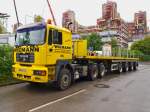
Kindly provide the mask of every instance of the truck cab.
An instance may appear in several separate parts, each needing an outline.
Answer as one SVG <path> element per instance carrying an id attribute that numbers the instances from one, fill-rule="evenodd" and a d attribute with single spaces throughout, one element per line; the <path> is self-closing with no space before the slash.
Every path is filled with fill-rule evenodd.
<path id="1" fill-rule="evenodd" d="M 36 24 L 27 25 L 18 28 L 16 32 L 16 42 L 14 50 L 14 64 L 12 68 L 13 76 L 14 78 L 30 82 L 46 83 L 54 81 L 58 80 L 57 79 L 56 74 L 58 74 L 58 70 L 59 66 L 56 67 L 57 63 L 68 63 L 71 61 L 72 57 L 72 35 L 70 31 L 64 28 L 60 28 L 52 25 L 48 23 L 34 23 Z M 66 61 L 63 60 L 68 60 Z"/>

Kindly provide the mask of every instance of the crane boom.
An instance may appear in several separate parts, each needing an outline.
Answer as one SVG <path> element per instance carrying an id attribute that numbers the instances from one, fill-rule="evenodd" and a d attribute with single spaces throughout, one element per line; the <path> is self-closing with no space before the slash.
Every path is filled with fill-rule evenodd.
<path id="1" fill-rule="evenodd" d="M 52 8 L 50 4 L 49 0 L 47 0 L 47 1 L 49 8 L 51 14 L 54 22 L 54 25 L 57 25 L 56 22 L 54 14 L 52 10 Z"/>
<path id="2" fill-rule="evenodd" d="M 13 0 L 15 10 L 17 21 L 18 27 L 19 25 L 19 19 L 17 9 L 15 0 Z"/>

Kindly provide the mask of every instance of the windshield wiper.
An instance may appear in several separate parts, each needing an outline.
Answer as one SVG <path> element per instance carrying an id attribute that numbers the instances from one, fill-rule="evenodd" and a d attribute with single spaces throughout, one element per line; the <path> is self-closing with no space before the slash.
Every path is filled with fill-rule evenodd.
<path id="1" fill-rule="evenodd" d="M 26 43 L 23 43 L 19 44 L 14 45 L 16 46 L 34 46 L 36 44 Z"/>
<path id="2" fill-rule="evenodd" d="M 25 45 L 33 46 L 36 44 L 34 44 L 29 43 Z"/>

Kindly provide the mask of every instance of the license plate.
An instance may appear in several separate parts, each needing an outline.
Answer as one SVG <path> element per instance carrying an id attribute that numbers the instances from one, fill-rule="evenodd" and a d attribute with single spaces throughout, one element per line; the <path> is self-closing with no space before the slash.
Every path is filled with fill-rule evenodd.
<path id="1" fill-rule="evenodd" d="M 26 72 L 26 69 L 19 69 L 19 72 Z"/>

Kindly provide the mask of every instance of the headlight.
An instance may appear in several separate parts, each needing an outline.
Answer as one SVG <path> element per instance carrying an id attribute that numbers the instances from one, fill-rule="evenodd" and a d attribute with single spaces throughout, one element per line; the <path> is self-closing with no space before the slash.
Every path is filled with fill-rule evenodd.
<path id="1" fill-rule="evenodd" d="M 46 76 L 46 71 L 42 70 L 34 70 L 33 74 L 39 76 Z"/>

